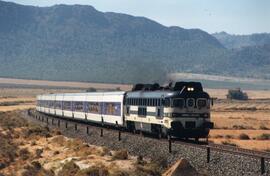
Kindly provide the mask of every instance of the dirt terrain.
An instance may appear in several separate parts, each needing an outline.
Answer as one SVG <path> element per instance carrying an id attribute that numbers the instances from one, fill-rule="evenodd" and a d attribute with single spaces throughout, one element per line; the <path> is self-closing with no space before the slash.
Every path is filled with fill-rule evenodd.
<path id="1" fill-rule="evenodd" d="M 133 156 L 129 155 L 128 151 L 124 149 L 116 151 L 112 151 L 105 147 L 96 146 L 85 143 L 79 139 L 68 138 L 62 135 L 61 132 L 56 130 L 50 132 L 49 128 L 31 124 L 20 116 L 22 115 L 20 111 L 14 111 L 10 112 L 0 113 L 0 175 L 3 174 L 7 176 L 11 176 L 15 175 L 22 176 L 36 175 L 43 176 L 52 176 L 56 175 L 61 176 L 79 176 L 98 175 L 107 176 L 130 175 L 161 175 L 162 171 L 158 163 L 144 158 L 140 156 Z"/>
<path id="2" fill-rule="evenodd" d="M 270 99 L 256 99 L 258 97 L 254 96 L 252 100 L 240 101 L 218 100 L 216 101 L 211 114 L 211 119 L 215 124 L 215 129 L 211 130 L 210 135 L 210 141 L 214 141 L 216 143 L 223 143 L 231 145 L 236 145 L 240 147 L 251 149 L 270 151 Z M 269 92 L 265 92 L 265 96 L 269 96 Z M 256 96 L 256 93 L 252 94 Z M 257 95 L 261 95 L 258 92 Z"/>

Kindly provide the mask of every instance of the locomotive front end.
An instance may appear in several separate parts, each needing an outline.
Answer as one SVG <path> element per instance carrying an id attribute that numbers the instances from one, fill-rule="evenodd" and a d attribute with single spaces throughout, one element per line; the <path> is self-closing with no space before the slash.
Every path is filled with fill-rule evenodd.
<path id="1" fill-rule="evenodd" d="M 181 82 L 181 85 L 175 85 L 175 92 L 173 96 L 165 98 L 165 103 L 164 116 L 169 117 L 165 119 L 165 124 L 167 124 L 170 135 L 178 137 L 191 138 L 196 138 L 194 139 L 202 138 L 206 138 L 208 135 L 211 128 L 213 128 L 213 124 L 210 120 L 210 109 L 212 101 L 207 93 L 203 91 L 201 84 L 193 82 L 185 83 Z"/>

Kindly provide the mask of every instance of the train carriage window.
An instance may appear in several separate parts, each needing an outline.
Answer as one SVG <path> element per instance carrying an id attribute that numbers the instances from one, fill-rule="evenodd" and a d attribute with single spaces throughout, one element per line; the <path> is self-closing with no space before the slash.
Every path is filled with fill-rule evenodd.
<path id="1" fill-rule="evenodd" d="M 54 101 L 50 100 L 49 103 L 49 108 L 54 108 Z"/>
<path id="2" fill-rule="evenodd" d="M 75 111 L 82 112 L 84 111 L 84 107 L 83 102 L 79 102 L 75 101 L 77 102 L 73 102 L 73 108 Z"/>
<path id="3" fill-rule="evenodd" d="M 98 114 L 101 113 L 100 103 L 98 102 L 89 102 L 89 111 L 90 113 L 94 113 Z"/>
<path id="4" fill-rule="evenodd" d="M 60 101 L 56 101 L 55 104 L 55 109 L 62 109 L 62 102 Z"/>
<path id="5" fill-rule="evenodd" d="M 106 102 L 104 103 L 103 104 L 103 114 L 108 115 L 113 115 L 120 116 L 121 114 L 121 103 L 117 102 Z"/>
<path id="6" fill-rule="evenodd" d="M 183 108 L 184 106 L 184 99 L 180 98 L 176 98 L 178 99 L 173 99 L 173 107 Z"/>
<path id="7" fill-rule="evenodd" d="M 63 109 L 66 110 L 70 111 L 71 109 L 71 102 L 69 101 L 63 101 Z"/>

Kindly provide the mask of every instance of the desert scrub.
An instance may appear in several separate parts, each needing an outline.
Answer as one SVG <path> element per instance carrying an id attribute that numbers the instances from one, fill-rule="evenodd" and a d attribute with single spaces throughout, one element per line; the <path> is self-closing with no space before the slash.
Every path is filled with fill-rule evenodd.
<path id="1" fill-rule="evenodd" d="M 126 149 L 122 149 L 122 150 L 115 151 L 113 154 L 112 159 L 115 160 L 124 160 L 128 159 L 128 151 Z"/>
<path id="2" fill-rule="evenodd" d="M 249 140 L 250 138 L 247 134 L 243 133 L 242 133 L 239 135 L 239 139 L 242 140 Z"/>
<path id="3" fill-rule="evenodd" d="M 231 135 L 225 135 L 225 138 L 228 139 L 232 139 L 235 138 Z"/>
<path id="4" fill-rule="evenodd" d="M 34 161 L 30 164 L 25 165 L 23 171 L 21 172 L 21 176 L 54 176 L 55 174 L 51 171 L 45 170 L 38 161 Z"/>
<path id="5" fill-rule="evenodd" d="M 270 140 L 270 134 L 264 133 L 262 134 L 255 139 L 259 140 Z"/>
<path id="6" fill-rule="evenodd" d="M 231 142 L 231 141 L 225 140 L 227 141 L 222 141 L 223 146 L 224 145 L 228 145 L 230 146 L 239 147 L 234 143 Z"/>
<path id="7" fill-rule="evenodd" d="M 41 156 L 43 152 L 43 149 L 36 149 L 35 152 L 37 158 L 41 158 L 43 156 Z"/>
<path id="8" fill-rule="evenodd" d="M 51 137 L 51 135 L 48 127 L 44 127 L 36 125 L 31 125 L 33 126 L 30 126 L 26 129 L 24 131 L 24 135 L 25 137 L 38 136 L 47 137 Z"/>
<path id="9" fill-rule="evenodd" d="M 29 159 L 30 155 L 29 150 L 28 152 L 27 148 L 24 148 L 19 150 L 19 155 L 18 153 L 19 157 L 23 160 L 25 160 Z"/>
<path id="10" fill-rule="evenodd" d="M 269 130 L 269 128 L 265 127 L 267 126 L 261 125 L 259 128 L 259 129 L 264 130 Z"/>
<path id="11" fill-rule="evenodd" d="M 78 173 L 74 176 L 106 176 L 111 175 L 106 167 L 107 166 L 105 166 L 102 164 L 97 164 L 95 165 L 90 167 L 86 169 L 83 169 L 77 172 Z"/>
<path id="12" fill-rule="evenodd" d="M 60 171 L 59 170 L 58 176 L 75 176 L 80 169 L 78 165 L 73 161 L 72 160 L 70 161 L 65 163 Z"/>
<path id="13" fill-rule="evenodd" d="M 6 138 L 4 135 L 0 134 L 0 162 L 2 166 L 6 166 L 10 164 L 10 163 L 14 161 L 17 156 L 16 152 L 18 149 L 18 147 L 14 144 L 10 138 Z"/>
<path id="14" fill-rule="evenodd" d="M 11 129 L 21 127 L 27 127 L 29 125 L 27 121 L 24 119 L 17 116 L 21 115 L 17 112 L 3 112 L 5 113 L 0 113 L 0 126 L 4 129 Z"/>

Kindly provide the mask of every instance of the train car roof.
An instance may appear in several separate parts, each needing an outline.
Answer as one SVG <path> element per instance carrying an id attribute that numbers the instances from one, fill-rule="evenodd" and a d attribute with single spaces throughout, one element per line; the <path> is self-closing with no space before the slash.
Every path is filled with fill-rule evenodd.
<path id="1" fill-rule="evenodd" d="M 45 94 L 41 96 L 93 96 L 108 95 L 123 95 L 127 92 L 123 91 L 115 91 L 113 92 L 94 92 L 78 93 L 68 93 L 52 94 Z M 39 94 L 38 96 L 40 96 Z"/>

